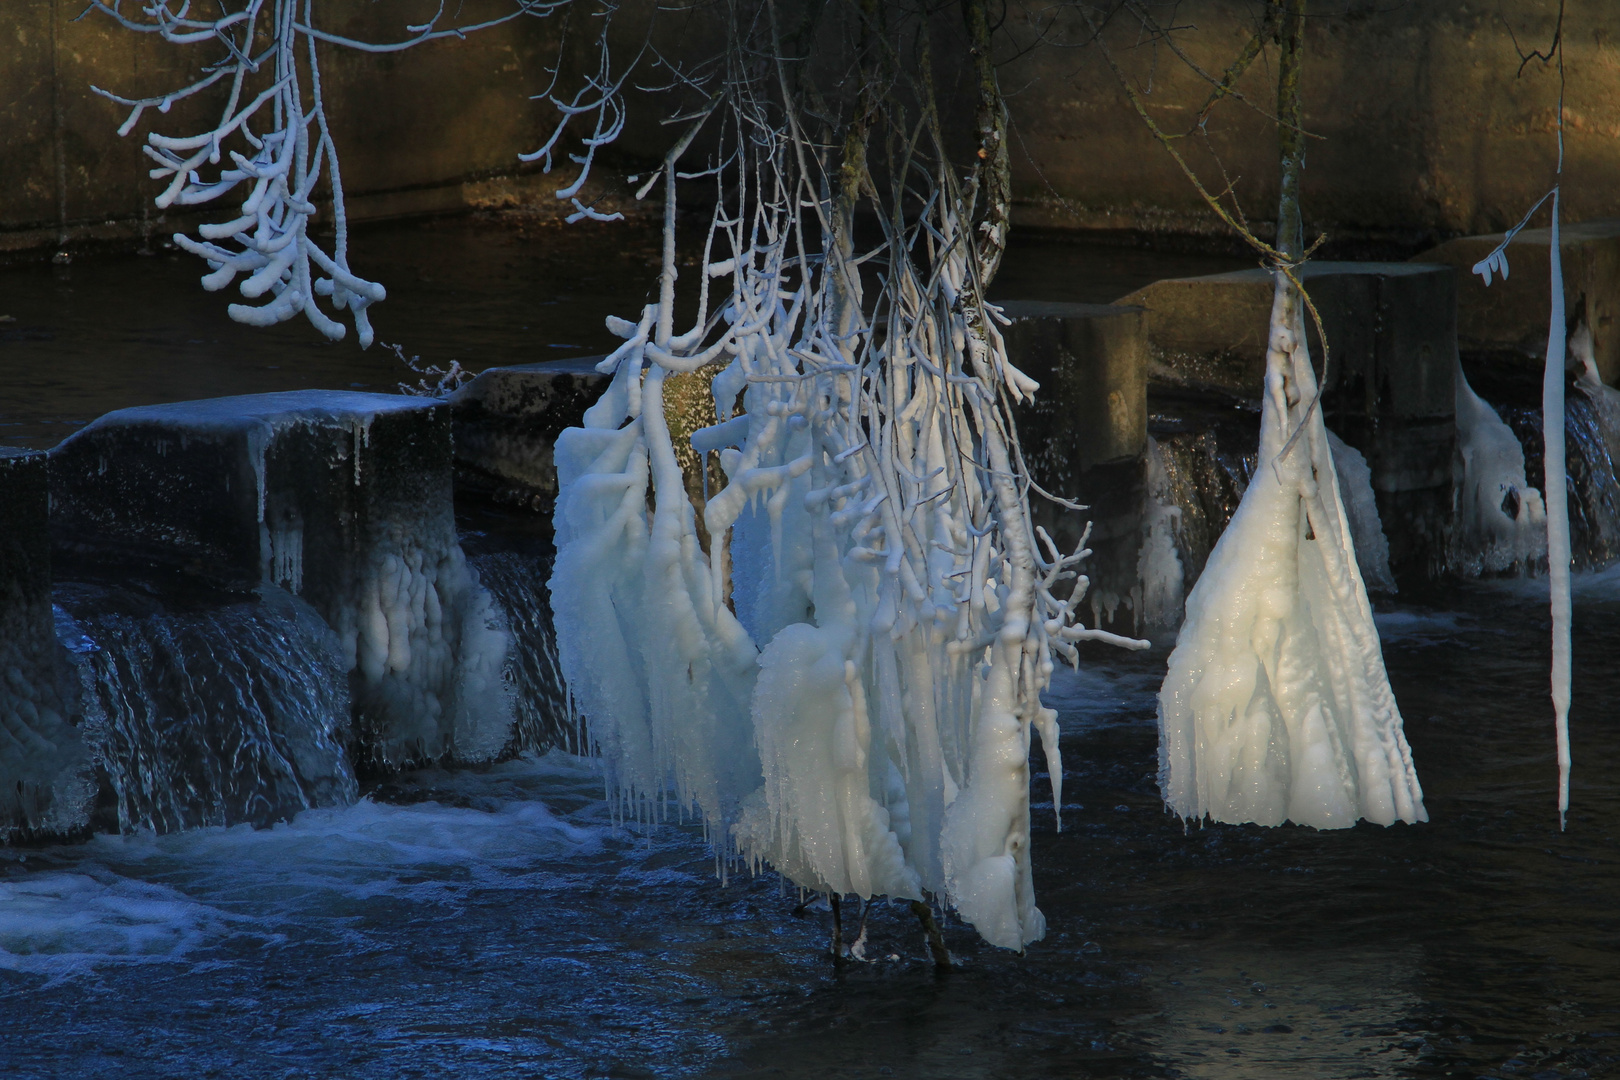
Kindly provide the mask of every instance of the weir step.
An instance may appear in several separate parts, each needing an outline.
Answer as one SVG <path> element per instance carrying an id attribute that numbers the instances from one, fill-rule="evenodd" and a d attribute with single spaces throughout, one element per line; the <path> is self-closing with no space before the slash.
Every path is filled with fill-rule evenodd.
<path id="1" fill-rule="evenodd" d="M 611 379 L 594 371 L 603 356 L 580 358 L 489 368 L 448 398 L 454 433 L 455 482 L 458 492 L 480 495 L 502 503 L 526 504 L 536 509 L 547 509 L 557 493 L 557 478 L 553 455 L 554 442 L 563 429 L 580 424 L 584 415 Z"/>
<path id="2" fill-rule="evenodd" d="M 312 605 L 337 634 L 350 677 L 354 714 L 353 744 L 361 765 L 389 769 L 429 759 L 486 760 L 499 753 L 510 734 L 511 716 L 501 679 L 507 637 L 459 547 L 453 519 L 450 410 L 440 401 L 392 395 L 301 390 L 123 409 L 99 418 L 51 451 L 53 545 L 62 561 L 93 577 L 116 573 L 240 594 L 280 588 Z"/>
<path id="3" fill-rule="evenodd" d="M 1143 307 L 1008 300 L 999 305 L 1011 324 L 1000 328 L 1012 363 L 1041 385 L 1036 395 L 1015 408 L 1021 450 L 1034 482 L 1050 494 L 1082 504 L 1086 510 L 1069 510 L 1032 492 L 1031 509 L 1036 524 L 1045 528 L 1065 555 L 1077 547 L 1088 522 L 1092 529 L 1086 545 L 1093 551 L 1080 570 L 1091 580 L 1088 602 L 1097 621 L 1113 622 L 1122 609 L 1129 613 L 1126 630 L 1141 626 L 1138 581 L 1146 478 L 1148 350 Z"/>
<path id="4" fill-rule="evenodd" d="M 58 835 L 85 826 L 94 791 L 80 725 L 77 676 L 69 657 L 56 639 L 51 597 L 52 575 L 48 519 L 50 500 L 48 459 L 45 452 L 0 448 L 0 504 L 7 520 L 0 532 L 0 842 L 31 836 Z"/>

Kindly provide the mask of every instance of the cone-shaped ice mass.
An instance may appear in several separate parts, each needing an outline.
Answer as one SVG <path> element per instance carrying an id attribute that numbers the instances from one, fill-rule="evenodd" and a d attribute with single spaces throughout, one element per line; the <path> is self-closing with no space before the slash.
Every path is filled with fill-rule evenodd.
<path id="1" fill-rule="evenodd" d="M 1320 828 L 1345 828 L 1362 817 L 1381 824 L 1428 819 L 1385 667 L 1321 415 L 1315 404 L 1317 388 L 1298 308 L 1280 275 L 1273 309 L 1258 470 L 1187 602 L 1187 615 L 1160 694 L 1161 788 L 1168 806 L 1184 818 L 1277 825 L 1287 820 Z"/>

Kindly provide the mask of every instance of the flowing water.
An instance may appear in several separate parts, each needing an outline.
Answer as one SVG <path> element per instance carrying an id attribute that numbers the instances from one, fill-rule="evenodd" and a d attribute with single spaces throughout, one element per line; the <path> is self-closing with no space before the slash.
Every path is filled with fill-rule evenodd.
<path id="1" fill-rule="evenodd" d="M 312 807 L 348 804 L 357 796 L 357 784 L 342 744 L 351 713 L 347 678 L 337 637 L 307 604 L 272 586 L 258 602 L 217 603 L 173 609 L 135 590 L 78 585 L 57 588 L 58 635 L 78 661 L 87 713 L 81 729 L 114 800 L 112 820 L 100 824 L 126 832 L 142 828 L 162 832 L 208 825 L 268 824 Z"/>
<path id="2" fill-rule="evenodd" d="M 105 739 L 132 764 L 115 811 L 127 830 L 77 843 L 0 850 L 0 1077 L 114 1078 L 955 1077 L 1592 1077 L 1620 1075 L 1620 739 L 1612 703 L 1620 698 L 1620 570 L 1576 576 L 1573 805 L 1568 832 L 1557 831 L 1544 581 L 1531 579 L 1411 589 L 1377 618 L 1432 820 L 1422 826 L 1339 830 L 1184 825 L 1164 814 L 1157 796 L 1155 700 L 1167 646 L 1136 655 L 1098 649 L 1054 683 L 1066 768 L 1061 833 L 1050 802 L 1035 807 L 1035 884 L 1051 930 L 1023 956 L 991 949 L 960 925 L 945 926 L 957 967 L 938 976 L 906 906 L 878 904 L 867 914 L 868 962 L 831 962 L 825 905 L 731 866 L 722 881 L 695 825 L 627 826 L 614 820 L 589 759 L 531 752 L 490 768 L 406 774 L 358 797 L 330 738 L 345 682 L 300 607 L 156 604 L 111 586 L 63 586 L 63 635 L 96 685 Z M 109 309 L 98 326 L 83 283 L 101 270 L 76 264 L 68 281 L 28 267 L 54 321 L 9 323 L 0 358 L 16 381 L 3 441 L 40 446 L 103 409 L 147 399 L 398 378 L 376 355 L 242 338 L 239 353 L 183 344 L 232 331 L 213 307 L 175 318 L 171 331 L 82 358 L 160 294 L 155 284 L 97 293 Z M 550 554 L 533 527 L 516 539 L 471 510 L 461 520 L 468 557 L 503 609 L 515 642 L 509 678 L 531 699 L 517 745 L 566 744 L 572 720 L 555 682 L 543 587 Z M 1195 503 L 1212 527 L 1252 469 L 1240 440 L 1159 424 L 1185 521 Z M 524 246 L 498 230 L 477 240 L 437 225 L 448 236 L 433 265 L 463 266 L 447 286 L 521 312 L 563 278 L 557 262 L 477 277 L 473 257 L 519 262 Z M 494 309 L 464 313 L 399 304 L 457 358 L 534 359 L 535 339 L 477 336 Z M 168 721 L 182 713 L 213 718 L 219 751 L 184 746 Z M 243 801 L 227 781 L 241 762 L 279 809 Z M 272 694 L 246 688 L 246 666 L 286 674 Z M 624 304 L 611 280 L 574 307 Z M 216 380 L 191 386 L 156 369 L 171 351 L 179 371 Z M 649 281 L 633 244 L 609 255 Z M 591 352 L 582 314 L 578 335 L 544 332 Z"/>
<path id="3" fill-rule="evenodd" d="M 349 807 L 310 810 L 271 828 L 209 828 L 0 853 L 0 1064 L 8 1077 L 289 1077 L 901 1076 L 926 1077 L 1175 1076 L 1201 1077 L 1598 1076 L 1620 1074 L 1620 858 L 1613 838 L 1620 818 L 1620 737 L 1610 720 L 1620 681 L 1609 660 L 1620 647 L 1620 573 L 1578 579 L 1574 810 L 1568 833 L 1556 831 L 1544 602 L 1534 582 L 1470 586 L 1381 614 L 1387 659 L 1428 798 L 1429 824 L 1321 833 L 1304 828 L 1184 827 L 1159 808 L 1152 698 L 1165 657 L 1094 654 L 1085 670 L 1056 682 L 1067 770 L 1063 833 L 1053 832 L 1050 804 L 1036 809 L 1036 886 L 1052 930 L 1023 957 L 983 947 L 962 927 L 947 928 L 959 969 L 936 977 L 905 907 L 878 905 L 868 919 L 870 962 L 835 967 L 824 955 L 828 919 L 770 876 L 715 879 L 713 860 L 692 826 L 615 827 L 589 762 L 556 754 L 480 770 L 410 775 Z"/>

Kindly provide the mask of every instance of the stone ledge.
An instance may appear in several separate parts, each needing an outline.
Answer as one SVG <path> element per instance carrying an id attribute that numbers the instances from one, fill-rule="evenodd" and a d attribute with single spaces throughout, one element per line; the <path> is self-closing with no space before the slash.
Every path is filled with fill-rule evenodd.
<path id="1" fill-rule="evenodd" d="M 491 497 L 500 502 L 518 502 L 546 509 L 557 494 L 558 483 L 553 456 L 554 441 L 564 428 L 580 425 L 584 413 L 606 387 L 610 377 L 595 372 L 595 365 L 605 357 L 593 356 L 487 369 L 448 399 L 454 434 L 456 490 Z"/>

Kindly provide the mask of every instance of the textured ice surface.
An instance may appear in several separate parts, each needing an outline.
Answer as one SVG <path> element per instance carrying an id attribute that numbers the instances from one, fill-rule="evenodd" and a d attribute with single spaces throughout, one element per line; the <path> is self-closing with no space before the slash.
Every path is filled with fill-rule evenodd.
<path id="1" fill-rule="evenodd" d="M 1368 590 L 1387 593 L 1397 592 L 1389 565 L 1389 545 L 1381 524 L 1371 480 L 1371 471 L 1362 454 L 1346 444 L 1330 431 L 1326 431 L 1353 542 L 1356 561 Z"/>
<path id="2" fill-rule="evenodd" d="M 1284 286 L 1279 280 L 1262 417 L 1260 465 L 1187 602 L 1187 615 L 1160 695 L 1161 789 L 1169 808 L 1185 818 L 1276 825 L 1288 820 L 1321 828 L 1345 828 L 1362 818 L 1381 824 L 1427 820 L 1418 783 L 1383 660 L 1320 412 L 1308 404 L 1316 390 L 1301 320 L 1284 325 Z"/>

